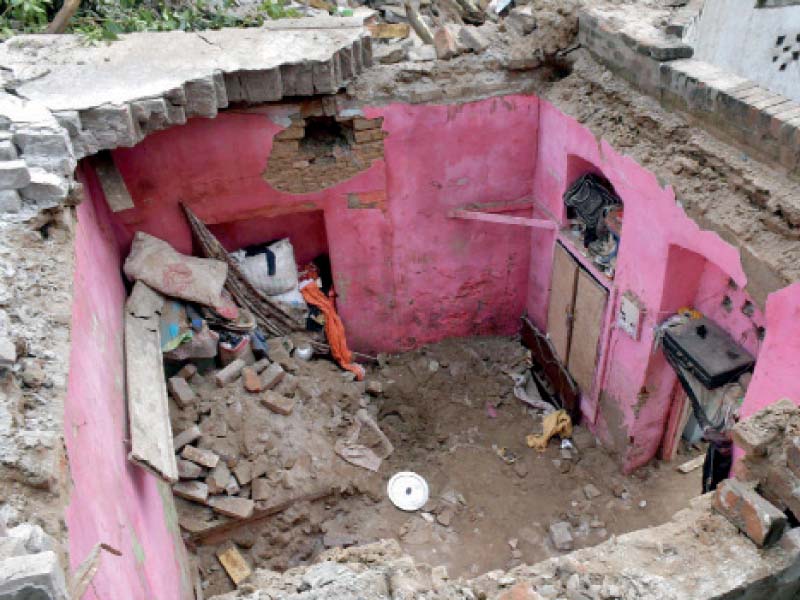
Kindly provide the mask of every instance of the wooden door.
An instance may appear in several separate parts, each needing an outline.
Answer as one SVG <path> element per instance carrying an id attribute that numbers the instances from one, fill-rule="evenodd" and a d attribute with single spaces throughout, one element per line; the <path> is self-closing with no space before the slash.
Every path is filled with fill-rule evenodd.
<path id="1" fill-rule="evenodd" d="M 579 267 L 576 261 L 564 248 L 561 244 L 556 243 L 554 252 L 553 269 L 548 312 L 548 334 L 560 360 L 566 365 L 569 352 L 575 296 L 577 278 Z"/>
<path id="2" fill-rule="evenodd" d="M 579 269 L 577 277 L 577 287 L 574 304 L 574 315 L 571 340 L 569 347 L 567 367 L 584 395 L 588 396 L 591 391 L 597 363 L 598 348 L 603 325 L 608 295 L 607 289 L 602 286 L 585 270 Z"/>

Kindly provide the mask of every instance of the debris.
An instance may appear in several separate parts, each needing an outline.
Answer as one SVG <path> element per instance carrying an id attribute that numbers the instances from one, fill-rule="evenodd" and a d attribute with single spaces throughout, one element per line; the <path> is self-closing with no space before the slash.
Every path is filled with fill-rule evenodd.
<path id="1" fill-rule="evenodd" d="M 189 386 L 185 379 L 181 377 L 173 377 L 168 380 L 167 384 L 170 394 L 180 408 L 185 408 L 195 402 L 196 396 L 193 391 Z"/>
<path id="2" fill-rule="evenodd" d="M 261 379 L 260 379 L 256 370 L 251 367 L 244 367 L 241 372 L 245 388 L 248 392 L 255 393 L 259 392 L 263 390 Z"/>
<path id="3" fill-rule="evenodd" d="M 433 43 L 436 50 L 436 55 L 439 60 L 448 60 L 457 56 L 460 52 L 456 39 L 451 30 L 445 26 L 441 26 L 436 29 L 434 36 Z"/>
<path id="4" fill-rule="evenodd" d="M 506 26 L 520 35 L 526 35 L 531 33 L 536 27 L 536 19 L 533 13 L 533 8 L 530 4 L 525 6 L 516 7 L 511 10 L 505 20 Z"/>
<path id="5" fill-rule="evenodd" d="M 367 393 L 373 396 L 379 396 L 383 394 L 383 386 L 381 382 L 376 380 L 371 380 L 366 383 L 366 387 L 365 389 Z"/>
<path id="6" fill-rule="evenodd" d="M 356 418 L 349 432 L 343 437 L 336 441 L 334 451 L 344 460 L 355 465 L 372 471 L 377 472 L 382 461 L 394 452 L 394 447 L 390 441 L 365 409 L 359 409 L 356 414 Z M 379 449 L 375 450 L 358 442 L 363 426 L 366 426 L 368 430 L 378 438 Z"/>
<path id="7" fill-rule="evenodd" d="M 264 372 L 261 377 L 261 386 L 263 390 L 270 390 L 276 386 L 282 381 L 286 374 L 280 364 L 272 363 Z"/>
<path id="8" fill-rule="evenodd" d="M 259 478 L 252 480 L 251 489 L 251 495 L 253 500 L 258 501 L 266 500 L 272 495 L 271 491 L 272 487 L 269 481 L 264 478 Z"/>
<path id="9" fill-rule="evenodd" d="M 428 502 L 429 496 L 429 490 L 428 485 L 424 478 L 413 472 L 397 472 L 389 481 L 387 485 L 387 494 L 391 502 L 398 508 L 405 511 L 415 511 L 421 508 Z"/>
<path id="10" fill-rule="evenodd" d="M 510 465 L 515 463 L 518 457 L 514 452 L 510 451 L 505 447 L 499 447 L 493 443 L 492 448 L 495 452 L 505 463 Z"/>
<path id="11" fill-rule="evenodd" d="M 437 514 L 436 519 L 437 522 L 446 527 L 448 527 L 450 524 L 454 515 L 455 510 L 451 507 L 446 507 L 441 511 Z"/>
<path id="12" fill-rule="evenodd" d="M 118 550 L 105 543 L 97 543 L 86 557 L 75 570 L 69 585 L 69 598 L 77 599 L 83 597 L 100 565 L 101 549 L 116 556 L 120 556 L 123 554 Z"/>
<path id="13" fill-rule="evenodd" d="M 535 383 L 529 369 L 524 373 L 511 375 L 514 382 L 514 387 L 513 392 L 515 397 L 521 401 L 537 409 L 541 410 L 546 414 L 552 413 L 556 409 L 551 404 L 543 400 Z"/>
<path id="14" fill-rule="evenodd" d="M 772 504 L 746 485 L 734 479 L 727 479 L 722 482 L 715 492 L 713 506 L 741 531 L 760 547 L 769 546 L 780 538 L 787 523 L 787 517 Z"/>
<path id="15" fill-rule="evenodd" d="M 368 24 L 367 26 L 371 33 L 373 38 L 378 39 L 405 38 L 409 37 L 410 29 L 409 24 L 405 23 L 390 24 L 388 23 L 378 23 L 376 24 Z"/>
<path id="16" fill-rule="evenodd" d="M 228 312 L 221 295 L 227 274 L 227 267 L 225 263 L 217 260 L 200 258 L 179 254 L 170 244 L 139 230 L 135 235 L 130 252 L 123 266 L 124 273 L 131 280 L 140 281 L 167 296 L 201 304 Z"/>
<path id="17" fill-rule="evenodd" d="M 201 437 L 202 433 L 197 425 L 193 425 L 174 437 L 173 442 L 174 449 L 177 453 L 185 446 L 195 441 Z"/>
<path id="18" fill-rule="evenodd" d="M 224 368 L 216 373 L 214 377 L 217 387 L 223 387 L 238 378 L 246 364 L 242 359 L 236 359 Z"/>
<path id="19" fill-rule="evenodd" d="M 287 416 L 291 414 L 294 408 L 296 401 L 294 398 L 288 398 L 272 390 L 268 390 L 263 395 L 261 399 L 261 403 L 275 413 Z"/>
<path id="20" fill-rule="evenodd" d="M 476 26 L 467 25 L 460 28 L 458 36 L 458 41 L 468 49 L 477 54 L 486 50 L 489 46 L 489 42 Z"/>
<path id="21" fill-rule="evenodd" d="M 253 466 L 251 462 L 246 460 L 240 460 L 233 469 L 233 472 L 237 480 L 240 485 L 245 485 L 251 482 L 253 477 Z"/>
<path id="22" fill-rule="evenodd" d="M 540 435 L 530 435 L 525 438 L 528 446 L 541 452 L 545 450 L 549 441 L 553 436 L 558 435 L 563 438 L 572 436 L 572 423 L 568 414 L 562 409 L 546 415 L 543 420 L 543 433 Z"/>
<path id="23" fill-rule="evenodd" d="M 800 410 L 793 402 L 787 399 L 781 399 L 747 419 L 739 422 L 734 426 L 732 431 L 734 443 L 744 449 L 747 454 L 758 456 L 765 456 L 771 443 L 780 436 L 787 421 L 789 415 L 797 415 Z"/>
<path id="24" fill-rule="evenodd" d="M 410 0 L 404 0 L 404 6 L 409 23 L 421 40 L 426 44 L 434 44 L 434 37 L 432 32 Z"/>
<path id="25" fill-rule="evenodd" d="M 10 367 L 16 362 L 17 358 L 16 346 L 11 338 L 4 334 L 0 334 L 0 368 L 5 367 Z"/>
<path id="26" fill-rule="evenodd" d="M 313 355 L 313 350 L 311 346 L 307 344 L 302 344 L 295 347 L 293 356 L 299 360 L 306 361 L 311 359 Z"/>
<path id="27" fill-rule="evenodd" d="M 0 562 L 0 597 L 12 599 L 33 598 L 45 598 L 55 600 L 67 600 L 67 594 L 65 578 L 59 563 L 58 555 L 52 551 L 48 551 L 35 554 L 9 558 Z"/>
<path id="28" fill-rule="evenodd" d="M 706 455 L 702 454 L 676 467 L 676 470 L 684 474 L 687 474 L 695 470 L 703 465 Z"/>
<path id="29" fill-rule="evenodd" d="M 220 494 L 225 492 L 230 480 L 231 474 L 229 469 L 225 461 L 219 461 L 217 465 L 212 470 L 206 479 L 206 483 L 209 489 L 209 493 L 214 494 Z"/>
<path id="30" fill-rule="evenodd" d="M 177 466 L 172 445 L 172 434 L 160 339 L 158 311 L 163 304 L 163 297 L 138 280 L 125 305 L 124 334 L 125 358 L 125 377 L 128 405 L 129 431 L 131 447 L 129 455 L 130 460 L 150 470 L 170 483 L 178 480 Z"/>
<path id="31" fill-rule="evenodd" d="M 190 445 L 186 445 L 181 453 L 181 456 L 186 459 L 208 468 L 215 468 L 219 461 L 219 456 L 210 450 L 202 449 Z"/>
<path id="32" fill-rule="evenodd" d="M 647 507 L 647 501 L 645 500 L 641 500 L 638 504 L 639 508 L 643 509 Z"/>
<path id="33" fill-rule="evenodd" d="M 177 460 L 178 475 L 180 479 L 196 479 L 202 476 L 204 469 L 195 463 L 184 459 Z"/>
<path id="34" fill-rule="evenodd" d="M 208 501 L 208 505 L 213 509 L 223 515 L 239 519 L 245 519 L 251 516 L 254 510 L 254 504 L 253 500 L 245 498 L 217 496 L 213 496 Z"/>
<path id="35" fill-rule="evenodd" d="M 596 498 L 602 495 L 601 491 L 594 485 L 590 483 L 584 486 L 583 491 L 585 496 L 587 500 L 591 500 Z"/>
<path id="36" fill-rule="evenodd" d="M 800 437 L 793 437 L 786 443 L 787 453 L 787 465 L 789 469 L 795 476 L 800 477 Z"/>
<path id="37" fill-rule="evenodd" d="M 204 483 L 197 481 L 188 481 L 186 482 L 180 482 L 173 484 L 172 489 L 174 494 L 188 500 L 200 503 L 205 503 L 208 498 L 209 493 L 208 486 Z"/>
<path id="38" fill-rule="evenodd" d="M 175 375 L 188 381 L 195 375 L 197 374 L 197 368 L 193 363 L 188 363 L 181 368 Z"/>
<path id="39" fill-rule="evenodd" d="M 231 542 L 229 542 L 218 549 L 216 552 L 217 557 L 236 587 L 251 575 L 252 571 L 244 558 Z"/>
<path id="40" fill-rule="evenodd" d="M 573 538 L 571 532 L 570 523 L 563 521 L 550 524 L 550 536 L 555 548 L 561 551 L 568 551 L 573 549 Z"/>

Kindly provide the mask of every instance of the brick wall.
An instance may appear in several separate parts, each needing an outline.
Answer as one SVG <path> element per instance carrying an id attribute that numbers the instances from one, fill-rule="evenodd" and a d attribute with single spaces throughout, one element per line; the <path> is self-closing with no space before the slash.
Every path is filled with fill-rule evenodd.
<path id="1" fill-rule="evenodd" d="M 386 133 L 381 129 L 383 118 L 369 119 L 358 116 L 347 116 L 343 114 L 330 114 L 326 111 L 312 108 L 293 118 L 290 126 L 274 136 L 272 149 L 263 177 L 271 186 L 280 191 L 298 194 L 319 191 L 351 178 L 358 173 L 368 169 L 374 160 L 384 158 L 383 139 Z"/>

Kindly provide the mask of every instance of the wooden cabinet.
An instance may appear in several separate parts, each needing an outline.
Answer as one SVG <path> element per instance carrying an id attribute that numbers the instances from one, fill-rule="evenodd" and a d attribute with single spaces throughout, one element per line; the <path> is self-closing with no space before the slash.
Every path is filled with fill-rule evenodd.
<path id="1" fill-rule="evenodd" d="M 608 290 L 602 285 L 586 270 L 579 263 L 562 244 L 556 243 L 553 265 L 553 272 L 548 311 L 548 333 L 559 357 L 566 366 L 584 395 L 591 393 L 597 362 L 598 350 L 608 298 Z"/>

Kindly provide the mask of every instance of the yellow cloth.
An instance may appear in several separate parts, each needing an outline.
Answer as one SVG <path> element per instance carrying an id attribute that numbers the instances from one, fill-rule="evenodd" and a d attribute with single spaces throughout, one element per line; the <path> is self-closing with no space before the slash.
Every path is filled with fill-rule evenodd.
<path id="1" fill-rule="evenodd" d="M 526 437 L 527 446 L 543 452 L 546 448 L 550 439 L 557 434 L 562 438 L 568 438 L 572 436 L 572 424 L 570 416 L 563 410 L 558 410 L 545 416 L 543 420 L 543 433 L 540 435 L 531 434 Z"/>

